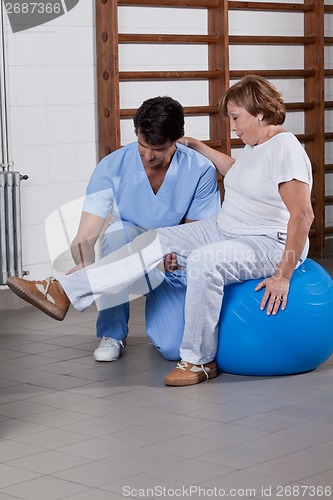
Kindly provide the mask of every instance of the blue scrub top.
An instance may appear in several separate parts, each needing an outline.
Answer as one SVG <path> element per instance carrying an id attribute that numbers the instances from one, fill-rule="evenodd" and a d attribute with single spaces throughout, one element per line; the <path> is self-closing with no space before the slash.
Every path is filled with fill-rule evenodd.
<path id="1" fill-rule="evenodd" d="M 215 168 L 209 160 L 198 152 L 180 144 L 176 143 L 176 151 L 160 188 L 156 194 L 152 190 L 138 151 L 138 143 L 135 142 L 125 146 L 105 157 L 96 167 L 89 182 L 83 207 L 83 211 L 105 218 L 112 212 L 112 221 L 120 220 L 126 221 L 146 229 L 171 226 L 179 224 L 183 218 L 197 220 L 214 217 L 218 214 L 221 204 Z"/>

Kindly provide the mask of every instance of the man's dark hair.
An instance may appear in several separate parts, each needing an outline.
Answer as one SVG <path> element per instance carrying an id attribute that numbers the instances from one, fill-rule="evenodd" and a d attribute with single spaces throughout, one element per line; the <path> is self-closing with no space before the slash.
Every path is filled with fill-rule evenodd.
<path id="1" fill-rule="evenodd" d="M 163 97 L 157 97 L 146 100 L 138 109 L 134 117 L 135 134 L 141 133 L 144 137 L 147 143 L 153 145 L 160 145 L 169 141 L 174 142 L 184 136 L 184 113 L 182 105 L 170 97 L 165 96 Z"/>

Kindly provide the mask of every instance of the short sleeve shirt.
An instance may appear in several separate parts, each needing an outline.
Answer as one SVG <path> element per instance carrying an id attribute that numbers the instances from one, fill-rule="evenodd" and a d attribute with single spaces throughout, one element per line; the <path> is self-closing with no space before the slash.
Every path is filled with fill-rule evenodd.
<path id="1" fill-rule="evenodd" d="M 216 171 L 212 163 L 201 154 L 180 144 L 176 144 L 176 150 L 161 186 L 156 195 L 152 189 L 138 151 L 138 142 L 123 147 L 104 158 L 96 167 L 89 182 L 83 207 L 84 211 L 105 218 L 111 213 L 114 221 L 119 220 L 126 221 L 146 229 L 171 226 L 179 224 L 183 218 L 197 220 L 216 216 L 220 208 L 220 195 L 217 183 Z"/>

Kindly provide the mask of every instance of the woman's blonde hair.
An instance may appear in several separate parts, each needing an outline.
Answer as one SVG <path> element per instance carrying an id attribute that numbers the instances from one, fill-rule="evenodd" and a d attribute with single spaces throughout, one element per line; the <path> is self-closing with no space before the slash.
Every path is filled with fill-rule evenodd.
<path id="1" fill-rule="evenodd" d="M 255 75 L 247 75 L 238 82 L 229 88 L 226 92 L 220 103 L 220 111 L 226 116 L 228 116 L 227 104 L 231 101 L 238 106 L 246 109 L 252 116 L 257 116 L 260 112 L 263 116 L 263 119 L 269 124 L 278 125 L 282 125 L 286 119 L 285 106 L 281 95 L 271 83 L 262 77 Z"/>

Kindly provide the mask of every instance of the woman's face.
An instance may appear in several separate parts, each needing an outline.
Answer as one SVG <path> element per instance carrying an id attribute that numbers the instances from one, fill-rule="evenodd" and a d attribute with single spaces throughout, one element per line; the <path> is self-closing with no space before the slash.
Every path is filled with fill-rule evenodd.
<path id="1" fill-rule="evenodd" d="M 263 129 L 262 114 L 258 114 L 257 116 L 252 116 L 245 108 L 237 106 L 233 101 L 229 101 L 227 105 L 228 114 L 230 118 L 230 127 L 231 131 L 234 131 L 244 144 L 247 144 L 253 146 L 259 143 L 260 139 L 263 134 Z"/>

